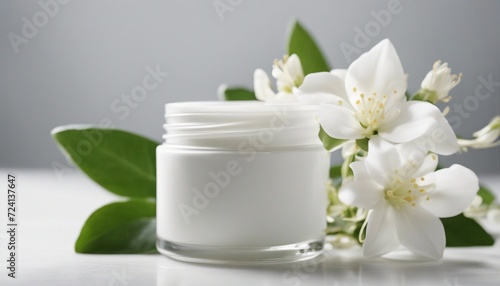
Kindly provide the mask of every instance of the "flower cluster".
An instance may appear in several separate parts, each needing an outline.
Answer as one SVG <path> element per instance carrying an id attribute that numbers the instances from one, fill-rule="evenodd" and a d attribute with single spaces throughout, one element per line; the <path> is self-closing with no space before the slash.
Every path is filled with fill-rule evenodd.
<path id="1" fill-rule="evenodd" d="M 329 185 L 329 197 L 328 218 L 331 231 L 337 230 L 341 235 L 334 243 L 345 241 L 350 245 L 353 239 L 346 239 L 345 234 L 359 233 L 364 255 L 368 257 L 382 256 L 401 246 L 420 256 L 436 259 L 442 257 L 445 246 L 445 231 L 439 218 L 456 216 L 465 210 L 474 211 L 474 203 L 479 187 L 478 179 L 473 171 L 460 165 L 443 168 L 438 168 L 438 155 L 450 155 L 468 148 L 486 148 L 500 145 L 500 116 L 495 117 L 487 126 L 475 133 L 472 140 L 458 139 L 443 113 L 435 104 L 450 101 L 450 90 L 460 82 L 461 74 L 452 74 L 447 63 L 436 62 L 422 82 L 420 90 L 411 97 L 407 95 L 407 79 L 397 52 L 391 42 L 385 39 L 357 59 L 346 69 L 336 69 L 329 72 L 317 72 L 304 75 L 299 57 L 294 54 L 274 62 L 272 74 L 277 81 L 277 94 L 271 88 L 271 83 L 266 73 L 258 68 L 254 75 L 254 86 L 256 97 L 264 101 L 292 101 L 319 105 L 319 119 L 322 128 L 329 138 L 343 142 L 340 146 L 345 161 L 342 176 L 342 182 L 336 186 Z"/>

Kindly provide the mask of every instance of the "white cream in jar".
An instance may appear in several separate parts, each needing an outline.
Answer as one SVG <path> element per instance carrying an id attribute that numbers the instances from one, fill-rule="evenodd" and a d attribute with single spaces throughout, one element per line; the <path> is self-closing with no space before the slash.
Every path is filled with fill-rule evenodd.
<path id="1" fill-rule="evenodd" d="M 326 183 L 328 179 L 329 157 L 318 138 L 319 125 L 316 118 L 317 106 L 296 104 L 271 105 L 260 102 L 233 101 L 229 102 L 198 102 L 172 103 L 166 105 L 165 142 L 157 148 L 157 245 L 160 252 L 176 259 L 197 262 L 232 263 L 271 263 L 301 260 L 314 257 L 322 251 L 326 218 Z"/>

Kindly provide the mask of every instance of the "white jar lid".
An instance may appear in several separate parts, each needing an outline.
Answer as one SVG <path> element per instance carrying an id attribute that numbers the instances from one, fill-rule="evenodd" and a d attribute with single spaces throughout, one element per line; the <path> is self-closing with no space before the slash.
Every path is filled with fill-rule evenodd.
<path id="1" fill-rule="evenodd" d="M 258 101 L 215 101 L 213 102 L 183 102 L 166 104 L 165 109 L 166 123 L 164 127 L 167 132 L 163 137 L 166 144 L 187 147 L 198 147 L 232 149 L 237 148 L 249 140 L 253 141 L 257 140 L 267 148 L 312 145 L 321 144 L 318 138 L 319 124 L 317 119 L 318 107 L 314 105 L 306 105 L 297 103 L 275 104 L 266 103 Z"/>

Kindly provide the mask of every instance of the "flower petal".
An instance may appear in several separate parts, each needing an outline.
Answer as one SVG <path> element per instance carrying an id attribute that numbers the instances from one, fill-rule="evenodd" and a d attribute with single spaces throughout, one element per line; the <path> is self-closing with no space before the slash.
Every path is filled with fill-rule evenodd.
<path id="1" fill-rule="evenodd" d="M 298 99 L 294 94 L 280 91 L 276 95 L 271 101 L 276 102 L 296 102 L 300 101 Z"/>
<path id="2" fill-rule="evenodd" d="M 339 198 L 344 204 L 349 205 L 353 205 L 361 208 L 368 209 L 373 209 L 383 198 L 383 187 L 378 184 L 374 181 L 370 180 L 365 180 L 363 181 L 353 181 L 348 183 L 341 187 L 339 194 Z"/>
<path id="3" fill-rule="evenodd" d="M 421 144 L 418 140 L 415 140 L 405 143 L 393 145 L 399 155 L 399 166 L 397 166 L 398 173 L 399 177 L 408 178 L 416 177 L 415 173 L 419 171 L 423 164 L 424 164 L 428 154 L 428 150 L 425 145 L 423 146 L 419 144 Z M 428 166 L 422 167 L 427 171 Z M 434 157 L 438 157 L 435 154 Z M 434 169 L 430 172 L 432 172 L 436 169 Z"/>
<path id="4" fill-rule="evenodd" d="M 339 77 L 327 72 L 319 72 L 317 73 L 308 74 L 305 78 L 303 83 L 299 88 L 302 93 L 326 93 L 333 94 L 338 96 L 347 102 L 347 98 L 345 90 L 345 85 L 343 80 Z"/>
<path id="5" fill-rule="evenodd" d="M 388 177 L 391 175 L 400 167 L 400 157 L 394 144 L 386 141 L 379 136 L 373 136 L 369 142 L 369 150 L 368 155 L 363 162 L 366 166 L 366 168 L 372 179 L 376 181 L 380 184 L 385 186 L 390 178 Z"/>
<path id="6" fill-rule="evenodd" d="M 413 173 L 413 178 L 425 176 L 435 171 L 438 165 L 439 160 L 437 155 L 432 153 L 427 155 L 421 165 L 417 171 Z"/>
<path id="7" fill-rule="evenodd" d="M 363 256 L 370 258 L 381 256 L 394 250 L 400 246 L 397 235 L 394 211 L 387 203 L 380 203 L 371 213 L 368 219 L 365 242 L 363 246 Z"/>
<path id="8" fill-rule="evenodd" d="M 398 55 L 392 43 L 387 39 L 380 42 L 369 51 L 363 54 L 349 66 L 346 75 L 346 90 L 353 106 L 356 106 L 355 102 L 359 99 L 358 95 L 362 93 L 367 95 L 375 93 L 381 96 L 387 95 L 386 108 L 390 109 L 395 108 L 406 100 L 405 95 L 407 84 L 406 78 Z"/>
<path id="9" fill-rule="evenodd" d="M 344 81 L 345 81 L 346 73 L 347 73 L 347 69 L 334 69 L 330 71 L 330 73 L 338 77 Z"/>
<path id="10" fill-rule="evenodd" d="M 364 162 L 360 161 L 355 161 L 357 162 L 354 162 L 349 165 L 353 172 L 355 181 L 359 181 L 372 180 L 372 179 L 366 168 L 366 166 Z"/>
<path id="11" fill-rule="evenodd" d="M 272 99 L 276 96 L 274 92 L 271 88 L 271 83 L 268 76 L 266 72 L 261 69 L 256 69 L 254 73 L 254 87 L 256 98 L 262 101 L 267 101 Z"/>
<path id="12" fill-rule="evenodd" d="M 365 137 L 362 134 L 364 130 L 355 116 L 353 111 L 350 108 L 343 106 L 331 104 L 321 104 L 319 110 L 319 115 L 321 124 L 323 128 L 327 134 L 334 138 L 341 139 L 360 139 Z"/>
<path id="13" fill-rule="evenodd" d="M 448 168 L 439 170 L 434 173 L 435 191 L 429 192 L 429 200 L 421 200 L 421 206 L 433 214 L 438 217 L 449 217 L 457 215 L 466 209 L 470 205 L 479 189 L 478 179 L 475 173 L 469 169 L 460 165 L 455 164 Z"/>
<path id="14" fill-rule="evenodd" d="M 441 113 L 436 114 L 437 123 L 435 127 L 425 135 L 425 139 L 430 147 L 429 149 L 434 152 L 441 155 L 451 155 L 457 152 L 459 148 L 458 141 L 454 132 L 449 123 Z"/>
<path id="15" fill-rule="evenodd" d="M 422 208 L 410 206 L 404 206 L 399 209 L 395 209 L 396 228 L 400 243 L 413 253 L 434 259 L 438 259 L 442 257 L 445 246 L 445 237 L 444 228 L 439 218 Z"/>
<path id="16" fill-rule="evenodd" d="M 301 62 L 299 58 L 296 54 L 291 54 L 288 58 L 285 63 L 284 68 L 285 71 L 288 72 L 289 76 L 293 79 L 294 83 L 296 83 L 301 82 L 304 77 Z"/>
<path id="17" fill-rule="evenodd" d="M 437 121 L 436 116 L 443 116 L 437 107 L 427 102 L 420 102 L 414 101 L 412 102 L 405 102 L 402 106 L 400 115 L 393 120 L 383 122 L 378 131 L 380 136 L 389 141 L 396 143 L 402 143 L 414 140 L 420 137 L 431 130 L 437 125 Z"/>
<path id="18" fill-rule="evenodd" d="M 326 103 L 337 104 L 340 102 L 345 102 L 345 99 L 333 94 L 324 92 L 318 92 L 306 93 L 297 88 L 293 88 L 293 93 L 298 100 L 303 103 L 306 104 L 318 105 L 322 103 Z"/>

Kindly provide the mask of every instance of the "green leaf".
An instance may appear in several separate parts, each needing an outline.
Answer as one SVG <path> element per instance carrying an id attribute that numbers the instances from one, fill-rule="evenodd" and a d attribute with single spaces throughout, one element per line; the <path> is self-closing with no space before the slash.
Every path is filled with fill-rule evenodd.
<path id="1" fill-rule="evenodd" d="M 330 169 L 329 175 L 330 179 L 336 179 L 340 177 L 341 177 L 341 166 L 339 165 L 337 166 L 332 166 Z"/>
<path id="2" fill-rule="evenodd" d="M 108 254 L 156 253 L 156 207 L 155 202 L 152 202 L 140 199 L 133 199 L 128 201 L 108 204 L 95 211 L 87 220 L 83 227 L 75 245 L 76 252 L 81 253 Z"/>
<path id="3" fill-rule="evenodd" d="M 329 66 L 322 54 L 321 51 L 310 34 L 304 28 L 298 21 L 294 21 L 291 26 L 288 38 L 288 55 L 297 54 L 301 61 L 302 67 L 305 75 L 310 73 L 326 71 L 330 71 Z"/>
<path id="4" fill-rule="evenodd" d="M 318 135 L 323 144 L 325 148 L 325 149 L 329 151 L 338 146 L 342 144 L 348 140 L 342 139 L 338 139 L 330 137 L 324 130 L 320 125 L 320 130 Z"/>
<path id="5" fill-rule="evenodd" d="M 480 188 L 477 194 L 482 198 L 482 203 L 486 205 L 490 205 L 495 199 L 495 197 L 493 193 L 487 188 L 483 186 L 480 185 Z"/>
<path id="6" fill-rule="evenodd" d="M 368 152 L 369 140 L 368 138 L 363 138 L 365 139 L 358 139 L 356 140 L 356 144 L 363 150 L 367 152 Z"/>
<path id="7" fill-rule="evenodd" d="M 66 155 L 88 176 L 97 183 L 109 191 L 121 196 L 131 197 L 154 198 L 156 194 L 156 164 L 155 151 L 159 143 L 132 133 L 114 129 L 82 128 L 71 126 L 63 126 L 53 130 L 52 135 Z"/>
<path id="8" fill-rule="evenodd" d="M 445 229 L 446 237 L 446 246 L 449 247 L 480 246 L 490 246 L 494 244 L 494 238 L 483 229 L 475 220 L 466 217 L 462 214 L 454 217 L 448 218 L 441 218 Z"/>
<path id="9" fill-rule="evenodd" d="M 221 86 L 220 92 L 223 99 L 227 101 L 244 100 L 257 100 L 257 99 L 254 92 L 245 88 L 239 87 L 230 88 L 223 86 Z"/>

